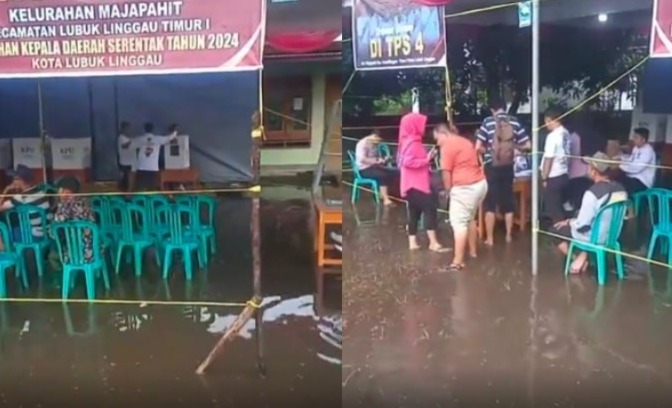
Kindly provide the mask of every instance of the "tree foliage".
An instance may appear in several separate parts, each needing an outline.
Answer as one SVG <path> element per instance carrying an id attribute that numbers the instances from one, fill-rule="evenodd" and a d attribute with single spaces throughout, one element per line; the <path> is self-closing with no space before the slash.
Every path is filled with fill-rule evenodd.
<path id="1" fill-rule="evenodd" d="M 511 110 L 516 111 L 520 105 L 527 102 L 532 78 L 531 47 L 531 30 L 511 26 L 471 27 L 448 25 L 448 52 L 453 110 L 461 119 L 477 115 L 489 96 L 497 95 L 511 102 Z M 638 29 L 605 28 L 598 29 L 569 26 L 542 27 L 540 47 L 540 83 L 542 87 L 550 88 L 570 96 L 579 97 L 597 92 L 637 63 L 646 53 L 646 38 L 642 37 Z M 422 106 L 441 105 L 445 98 L 445 70 L 438 68 L 394 71 L 357 72 L 354 77 L 344 97 L 344 109 L 352 113 L 354 108 L 361 114 L 371 113 L 363 96 L 371 97 L 398 95 L 415 86 L 421 90 Z M 349 78 L 353 70 L 351 46 L 347 41 L 344 45 L 344 82 Z M 636 81 L 632 76 L 616 84 L 615 90 L 631 92 Z M 361 96 L 349 99 L 349 95 Z"/>

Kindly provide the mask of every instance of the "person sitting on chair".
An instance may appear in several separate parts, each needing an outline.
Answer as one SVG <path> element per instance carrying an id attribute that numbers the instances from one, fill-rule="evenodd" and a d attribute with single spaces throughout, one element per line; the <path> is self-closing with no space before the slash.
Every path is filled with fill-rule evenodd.
<path id="1" fill-rule="evenodd" d="M 654 186 L 656 171 L 655 165 L 656 163 L 656 155 L 654 149 L 648 142 L 649 134 L 649 130 L 645 128 L 638 128 L 634 130 L 632 140 L 634 147 L 630 155 L 625 158 L 620 166 L 622 174 L 618 179 L 624 186 L 629 196 L 646 190 Z"/>
<path id="2" fill-rule="evenodd" d="M 54 216 L 54 222 L 81 221 L 97 222 L 95 216 L 89 201 L 87 198 L 78 195 L 80 191 L 80 182 L 76 177 L 66 176 L 59 180 L 57 184 L 59 199 Z M 93 237 L 91 232 L 87 228 L 82 237 L 84 252 L 84 262 L 91 262 L 94 256 L 93 247 Z M 52 250 L 48 258 L 51 265 L 54 270 L 60 270 L 61 266 L 61 261 L 57 252 Z M 66 259 L 61 260 L 64 262 L 69 262 L 65 253 Z"/>
<path id="3" fill-rule="evenodd" d="M 610 169 L 609 158 L 605 153 L 598 152 L 590 158 L 584 159 L 588 165 L 588 176 L 594 183 L 584 194 L 577 217 L 554 223 L 552 233 L 571 240 L 589 241 L 594 227 L 595 219 L 600 209 L 610 204 L 627 200 L 628 195 L 624 187 L 619 183 L 611 180 L 609 176 Z M 584 251 L 575 257 L 571 267 L 571 274 L 584 273 L 588 266 L 587 255 Z M 600 230 L 599 242 L 603 243 L 606 239 L 611 225 L 611 214 L 603 214 L 600 225 L 595 226 Z M 566 256 L 569 248 L 567 241 L 563 241 L 557 247 Z"/>
<path id="4" fill-rule="evenodd" d="M 389 187 L 394 175 L 394 170 L 385 166 L 389 158 L 384 158 L 380 156 L 379 146 L 382 140 L 379 132 L 374 130 L 372 134 L 358 141 L 355 151 L 355 163 L 362 177 L 377 180 L 384 206 L 391 206 L 393 203 L 389 195 Z"/>

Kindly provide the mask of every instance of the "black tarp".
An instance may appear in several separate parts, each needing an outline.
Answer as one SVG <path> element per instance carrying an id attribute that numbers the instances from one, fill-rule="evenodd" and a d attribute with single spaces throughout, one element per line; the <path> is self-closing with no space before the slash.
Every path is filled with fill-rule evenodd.
<path id="1" fill-rule="evenodd" d="M 50 137 L 57 138 L 93 137 L 93 172 L 95 180 L 111 180 L 117 177 L 116 150 L 117 123 L 121 120 L 132 122 L 133 134 L 142 134 L 142 123 L 152 121 L 159 130 L 166 130 L 171 123 L 179 123 L 181 133 L 190 135 L 191 165 L 200 171 L 201 179 L 207 182 L 250 182 L 253 178 L 250 160 L 251 147 L 250 130 L 250 116 L 258 108 L 259 88 L 258 72 L 226 72 L 228 73 L 149 76 L 130 76 L 103 78 L 68 78 L 12 80 L 0 81 L 0 138 L 39 137 L 38 82 L 41 88 L 44 126 Z"/>
<path id="2" fill-rule="evenodd" d="M 642 79 L 643 83 L 641 89 L 643 92 L 643 109 L 645 113 L 664 114 L 672 114 L 672 58 L 658 58 L 650 59 L 646 64 Z"/>

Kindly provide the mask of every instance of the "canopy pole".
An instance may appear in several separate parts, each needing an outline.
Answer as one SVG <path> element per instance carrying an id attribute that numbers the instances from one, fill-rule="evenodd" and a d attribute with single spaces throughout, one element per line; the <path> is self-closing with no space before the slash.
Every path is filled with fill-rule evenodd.
<path id="1" fill-rule="evenodd" d="M 46 130 L 44 126 L 44 120 L 43 103 L 41 81 L 38 80 L 37 84 L 38 102 L 38 119 L 39 123 L 40 143 L 40 155 L 42 167 L 42 171 L 43 183 L 47 183 L 47 166 L 46 153 L 47 137 Z"/>
<path id="2" fill-rule="evenodd" d="M 531 272 L 535 277 L 538 273 L 538 246 L 539 208 L 539 146 L 540 92 L 540 74 L 539 70 L 540 52 L 539 32 L 540 30 L 540 9 L 539 0 L 532 0 L 532 11 L 531 15 L 532 23 L 532 85 L 531 89 L 532 115 L 532 165 L 531 196 L 532 204 L 531 209 L 532 223 L 531 256 Z"/>

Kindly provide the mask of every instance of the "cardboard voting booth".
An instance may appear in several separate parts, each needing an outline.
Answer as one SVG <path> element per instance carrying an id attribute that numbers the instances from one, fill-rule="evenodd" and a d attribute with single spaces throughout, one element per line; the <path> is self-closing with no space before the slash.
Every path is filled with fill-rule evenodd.
<path id="1" fill-rule="evenodd" d="M 77 138 L 57 139 L 51 139 L 51 153 L 53 170 L 77 170 L 90 169 L 92 161 L 91 156 L 92 138 Z"/>
<path id="2" fill-rule="evenodd" d="M 168 144 L 163 147 L 164 151 L 164 161 L 165 169 L 168 170 L 187 169 L 191 167 L 190 162 L 189 135 L 178 135 L 176 141 Z"/>
<path id="3" fill-rule="evenodd" d="M 11 139 L 0 139 L 0 171 L 8 169 L 13 167 L 12 164 L 12 146 Z"/>
<path id="4" fill-rule="evenodd" d="M 41 169 L 45 165 L 43 151 L 42 142 L 40 138 L 17 138 L 12 139 L 13 167 L 15 167 L 20 164 L 32 169 Z"/>

